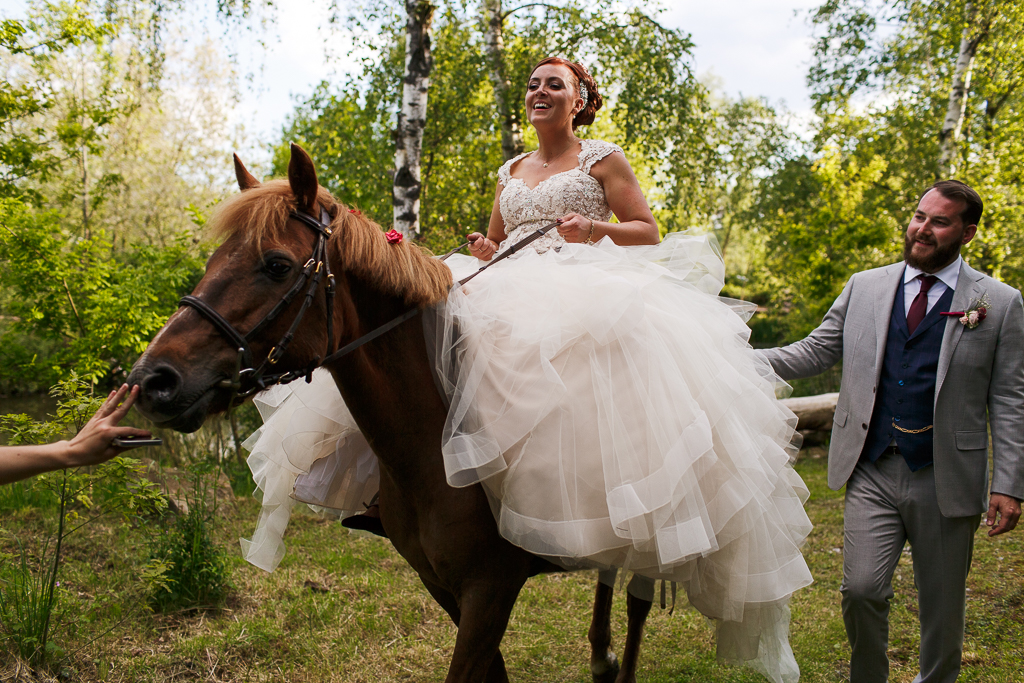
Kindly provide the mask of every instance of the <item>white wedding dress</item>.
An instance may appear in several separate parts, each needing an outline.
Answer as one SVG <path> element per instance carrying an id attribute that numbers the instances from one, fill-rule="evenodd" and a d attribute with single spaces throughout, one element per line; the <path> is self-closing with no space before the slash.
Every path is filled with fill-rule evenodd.
<path id="1" fill-rule="evenodd" d="M 511 542 L 568 568 L 625 568 L 648 578 L 678 581 L 697 610 L 716 620 L 719 658 L 747 662 L 778 683 L 797 681 L 800 673 L 788 644 L 789 596 L 812 580 L 799 548 L 812 527 L 802 506 L 808 491 L 791 466 L 795 417 L 775 399 L 776 377 L 748 346 L 750 304 L 718 298 L 725 270 L 715 245 L 706 236 L 671 234 L 657 246 L 619 247 L 606 238 L 595 245 L 567 244 L 553 230 L 527 248 L 452 292 L 437 316 L 435 353 L 439 378 L 451 404 L 442 447 L 449 484 L 458 487 L 481 483 L 489 494 L 501 534 Z M 282 538 L 294 500 L 349 513 L 360 512 L 379 484 L 376 460 L 353 422 L 328 373 L 317 370 L 312 384 L 297 383 L 267 390 L 255 399 L 266 424 L 245 443 L 264 506 L 255 536 L 242 545 L 248 561 L 272 571 L 284 553 Z M 584 141 L 577 168 L 553 176 L 532 189 L 509 173 L 515 158 L 499 169 L 500 208 L 508 236 L 502 248 L 570 211 L 604 222 L 612 216 L 600 183 L 588 173 L 594 163 L 620 148 L 604 142 Z M 457 280 L 481 265 L 466 255 L 447 260 Z"/>

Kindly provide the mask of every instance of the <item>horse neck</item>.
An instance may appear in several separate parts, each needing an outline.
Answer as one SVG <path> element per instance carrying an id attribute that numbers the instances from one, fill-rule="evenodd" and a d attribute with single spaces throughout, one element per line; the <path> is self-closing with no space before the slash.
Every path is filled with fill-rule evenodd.
<path id="1" fill-rule="evenodd" d="M 421 317 L 417 316 L 331 364 L 329 368 L 350 412 L 384 466 L 396 481 L 407 480 L 418 483 L 444 476 L 443 465 L 439 452 L 447 409 L 436 388 L 424 337 Z M 349 297 L 337 306 L 335 313 L 338 329 L 357 329 L 365 333 L 399 315 L 409 308 L 399 298 L 382 295 L 350 276 L 347 280 Z M 359 321 L 353 326 L 353 317 Z"/>

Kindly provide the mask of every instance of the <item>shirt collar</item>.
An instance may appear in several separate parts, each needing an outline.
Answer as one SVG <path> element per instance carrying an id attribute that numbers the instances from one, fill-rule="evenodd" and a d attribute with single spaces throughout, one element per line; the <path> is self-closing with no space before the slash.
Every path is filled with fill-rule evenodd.
<path id="1" fill-rule="evenodd" d="M 933 274 L 949 288 L 955 291 L 963 259 L 959 255 L 956 260 L 941 270 Z M 907 264 L 905 269 L 904 278 L 904 285 L 918 276 L 924 274 L 921 270 L 913 266 Z"/>

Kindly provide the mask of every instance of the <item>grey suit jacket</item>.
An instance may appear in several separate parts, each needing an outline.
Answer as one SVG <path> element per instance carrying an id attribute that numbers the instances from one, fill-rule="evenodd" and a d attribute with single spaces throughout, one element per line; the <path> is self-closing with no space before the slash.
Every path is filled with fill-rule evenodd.
<path id="1" fill-rule="evenodd" d="M 961 312 L 985 295 L 990 302 L 986 319 L 973 329 L 967 329 L 955 316 L 946 319 L 937 372 L 934 412 L 934 468 L 939 507 L 945 517 L 960 517 L 982 513 L 988 508 L 987 416 L 993 443 L 992 492 L 1024 499 L 1024 306 L 1020 292 L 963 264 L 950 309 Z M 821 323 L 807 338 L 785 347 L 760 351 L 784 380 L 814 376 L 843 359 L 841 388 L 834 420 L 829 457 L 829 486 L 839 490 L 849 479 L 861 455 L 872 414 L 897 287 L 902 285 L 903 262 L 853 275 Z"/>

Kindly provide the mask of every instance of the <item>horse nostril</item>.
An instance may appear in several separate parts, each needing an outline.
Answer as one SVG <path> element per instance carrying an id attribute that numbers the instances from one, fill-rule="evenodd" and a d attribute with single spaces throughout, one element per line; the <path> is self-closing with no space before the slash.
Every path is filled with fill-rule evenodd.
<path id="1" fill-rule="evenodd" d="M 151 402 L 159 404 L 172 401 L 177 395 L 182 384 L 180 376 L 176 370 L 169 366 L 158 366 L 141 382 L 141 391 Z"/>

